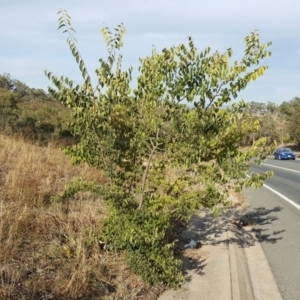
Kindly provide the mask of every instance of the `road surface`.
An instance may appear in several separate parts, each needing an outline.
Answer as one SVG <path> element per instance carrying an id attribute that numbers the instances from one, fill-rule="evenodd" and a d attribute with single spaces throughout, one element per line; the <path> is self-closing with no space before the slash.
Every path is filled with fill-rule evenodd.
<path id="1" fill-rule="evenodd" d="M 247 189 L 244 192 L 250 200 L 251 205 L 249 209 L 256 223 L 254 229 L 267 258 L 279 289 L 284 300 L 300 300 L 300 161 L 279 161 L 269 158 L 259 166 L 253 165 L 250 171 L 259 172 L 263 172 L 269 170 L 274 170 L 274 175 L 271 179 L 267 179 L 263 188 L 257 190 Z"/>

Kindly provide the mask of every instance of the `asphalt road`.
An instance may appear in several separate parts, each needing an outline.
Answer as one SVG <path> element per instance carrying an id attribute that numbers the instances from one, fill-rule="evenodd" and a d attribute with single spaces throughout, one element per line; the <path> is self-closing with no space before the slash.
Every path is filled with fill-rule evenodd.
<path id="1" fill-rule="evenodd" d="M 300 161 L 279 161 L 272 159 L 268 159 L 259 166 L 253 165 L 250 171 L 259 172 L 274 170 L 274 177 L 265 181 L 265 186 L 258 190 L 248 189 L 243 192 L 249 197 L 251 205 L 249 211 L 253 216 L 255 223 L 254 229 L 270 265 L 275 279 L 282 296 L 284 300 L 300 300 Z"/>

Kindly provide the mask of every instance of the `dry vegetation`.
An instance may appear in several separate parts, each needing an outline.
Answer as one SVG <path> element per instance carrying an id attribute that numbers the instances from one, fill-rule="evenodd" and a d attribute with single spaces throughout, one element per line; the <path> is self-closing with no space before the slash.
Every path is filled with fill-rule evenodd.
<path id="1" fill-rule="evenodd" d="M 130 273 L 124 264 L 122 255 L 118 253 L 105 251 L 94 242 L 101 225 L 101 220 L 105 215 L 105 205 L 97 196 L 87 193 L 81 193 L 63 203 L 51 203 L 50 198 L 63 190 L 65 184 L 74 178 L 80 176 L 88 180 L 95 180 L 101 184 L 105 181 L 101 173 L 84 165 L 75 167 L 71 165 L 70 160 L 58 149 L 51 145 L 43 148 L 4 136 L 0 135 L 0 243 L 1 247 L 0 256 L 0 299 L 139 299 L 148 299 L 155 290 L 147 291 L 138 277 Z"/>

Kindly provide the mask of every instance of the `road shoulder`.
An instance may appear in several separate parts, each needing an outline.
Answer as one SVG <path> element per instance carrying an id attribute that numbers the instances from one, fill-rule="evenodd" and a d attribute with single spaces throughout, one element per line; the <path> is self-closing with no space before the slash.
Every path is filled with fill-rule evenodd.
<path id="1" fill-rule="evenodd" d="M 201 249 L 190 249 L 190 259 L 185 256 L 184 267 L 187 280 L 181 288 L 177 290 L 166 290 L 159 298 L 159 300 L 184 299 L 194 300 L 199 299 L 213 300 L 266 299 L 278 300 L 282 299 L 270 268 L 260 244 L 256 239 L 250 227 L 247 230 L 243 227 L 238 227 L 232 224 L 232 219 L 241 217 L 242 211 L 232 209 L 216 218 L 207 210 L 203 210 L 199 215 L 193 217 L 187 230 L 182 233 L 182 237 L 201 241 L 202 245 Z M 195 259 L 201 264 L 195 263 Z"/>

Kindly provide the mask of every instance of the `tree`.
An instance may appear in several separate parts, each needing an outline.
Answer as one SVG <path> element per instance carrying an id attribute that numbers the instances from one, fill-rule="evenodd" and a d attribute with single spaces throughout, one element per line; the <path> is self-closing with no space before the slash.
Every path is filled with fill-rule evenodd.
<path id="1" fill-rule="evenodd" d="M 110 248 L 124 250 L 131 268 L 150 283 L 163 282 L 171 286 L 176 285 L 183 279 L 178 269 L 179 261 L 173 256 L 174 240 L 172 232 L 176 219 L 189 219 L 190 213 L 204 206 L 209 207 L 216 211 L 219 205 L 227 205 L 229 192 L 248 186 L 259 187 L 271 173 L 252 174 L 250 180 L 246 177 L 252 158 L 258 163 L 270 153 L 265 146 L 265 139 L 257 140 L 251 149 L 245 152 L 241 151 L 238 145 L 246 133 L 257 131 L 248 121 L 243 121 L 238 131 L 239 116 L 247 106 L 242 100 L 226 109 L 221 108 L 238 97 L 238 93 L 267 70 L 267 66 L 259 66 L 261 59 L 270 55 L 267 44 L 261 45 L 258 32 L 254 32 L 247 36 L 245 54 L 241 60 L 230 66 L 231 48 L 222 54 L 217 52 L 211 53 L 210 47 L 198 53 L 190 36 L 187 45 L 181 44 L 157 53 L 154 48 L 152 55 L 140 60 L 139 74 L 136 88 L 131 88 L 132 68 L 122 71 L 122 56 L 117 54 L 123 45 L 122 39 L 125 32 L 123 25 L 116 26 L 114 35 L 107 27 L 101 31 L 108 47 L 108 60 L 100 59 L 100 66 L 96 71 L 99 83 L 94 89 L 84 62 L 78 51 L 69 15 L 62 9 L 59 19 L 59 28 L 64 28 L 68 35 L 67 42 L 81 72 L 84 83 L 76 86 L 73 81 L 63 76 L 59 78 L 46 70 L 46 74 L 56 88 L 49 87 L 49 91 L 55 98 L 73 111 L 74 121 L 71 125 L 73 134 L 80 137 L 80 143 L 64 150 L 76 165 L 83 162 L 104 171 L 109 180 L 108 184 L 100 187 L 95 183 L 73 182 L 67 190 L 54 199 L 61 200 L 83 188 L 100 193 L 109 207 L 109 215 L 103 225 L 103 230 L 100 235 Z"/>
<path id="2" fill-rule="evenodd" d="M 4 75 L 0 75 L 0 88 L 3 88 L 8 90 L 11 91 L 15 88 L 14 87 L 10 74 L 6 73 L 2 74 Z"/>
<path id="3" fill-rule="evenodd" d="M 18 118 L 19 113 L 19 109 L 17 103 L 17 95 L 13 92 L 10 91 L 6 89 L 0 88 L 0 118 L 1 128 L 3 132 L 7 129 L 7 125 Z"/>
<path id="4" fill-rule="evenodd" d="M 268 144 L 272 144 L 274 141 L 282 144 L 289 139 L 287 127 L 287 116 L 282 112 L 283 106 L 279 106 L 269 101 L 266 105 L 266 103 L 250 102 L 245 110 L 243 114 L 242 119 L 246 119 L 254 124 L 259 124 L 259 130 L 250 134 L 245 136 L 242 142 L 242 145 L 245 146 L 251 145 L 254 141 L 262 137 L 266 138 Z M 290 105 L 289 103 L 286 104 Z"/>
<path id="5" fill-rule="evenodd" d="M 253 102 L 250 102 L 246 110 L 245 111 L 247 114 L 255 116 L 263 116 L 267 114 L 267 105 L 264 103 L 257 102 L 251 101 Z"/>
<path id="6" fill-rule="evenodd" d="M 296 142 L 300 145 L 300 104 L 299 104 L 295 106 L 292 114 L 289 123 L 288 127 L 291 139 Z"/>
<path id="7" fill-rule="evenodd" d="M 294 97 L 293 99 L 287 102 L 285 100 L 279 107 L 280 111 L 285 117 L 288 120 L 292 117 L 295 107 L 299 105 L 300 103 L 300 98 L 298 97 Z"/>

